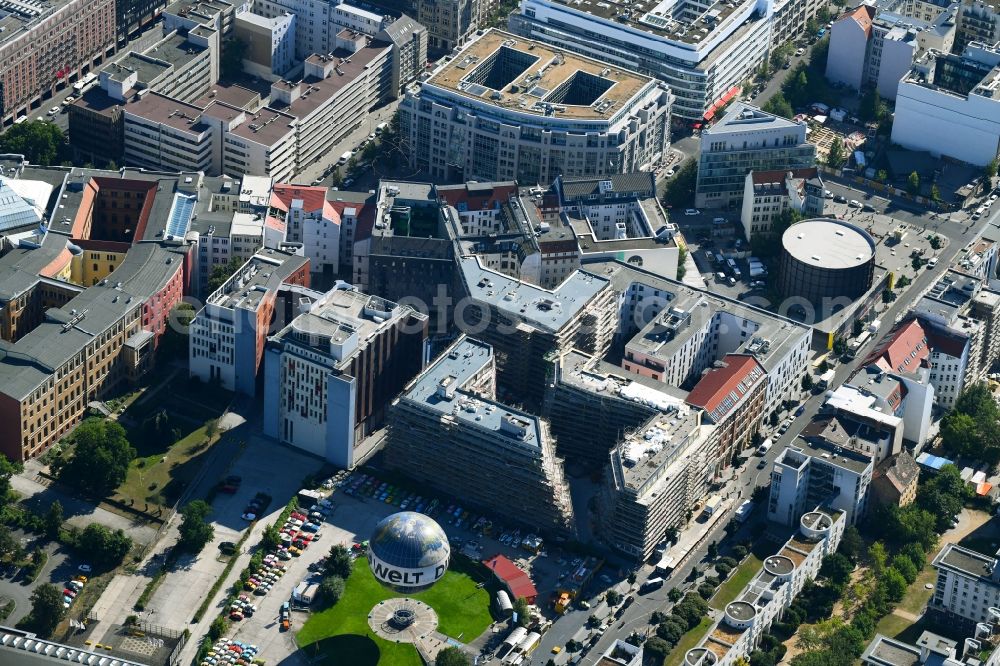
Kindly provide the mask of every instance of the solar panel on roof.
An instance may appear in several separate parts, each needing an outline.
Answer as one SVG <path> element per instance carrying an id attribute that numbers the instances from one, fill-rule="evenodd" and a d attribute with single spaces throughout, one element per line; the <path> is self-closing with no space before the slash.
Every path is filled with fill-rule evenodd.
<path id="1" fill-rule="evenodd" d="M 174 198 L 168 218 L 168 222 L 165 232 L 165 236 L 181 237 L 185 236 L 190 226 L 191 218 L 197 198 L 193 195 L 187 195 L 176 193 Z"/>
<path id="2" fill-rule="evenodd" d="M 477 84 L 471 84 L 467 86 L 466 91 L 470 94 L 476 96 L 480 96 L 487 91 L 487 87 Z"/>
<path id="3" fill-rule="evenodd" d="M 541 86 L 536 86 L 531 89 L 528 94 L 535 97 L 542 98 L 550 92 L 549 89 L 545 88 Z"/>

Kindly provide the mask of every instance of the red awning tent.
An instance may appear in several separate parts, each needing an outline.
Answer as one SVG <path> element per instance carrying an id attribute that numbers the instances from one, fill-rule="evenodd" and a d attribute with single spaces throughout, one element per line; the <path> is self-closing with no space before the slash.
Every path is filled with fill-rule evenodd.
<path id="1" fill-rule="evenodd" d="M 723 107 L 737 95 L 742 87 L 738 85 L 733 87 L 729 90 L 705 112 L 704 117 L 706 121 L 710 120 L 714 117 L 715 113 Z"/>
<path id="2" fill-rule="evenodd" d="M 537 590 L 527 573 L 518 568 L 511 560 L 502 555 L 497 555 L 492 558 L 488 559 L 483 562 L 507 588 L 512 599 L 523 598 L 530 604 L 534 603 L 537 596 Z"/>

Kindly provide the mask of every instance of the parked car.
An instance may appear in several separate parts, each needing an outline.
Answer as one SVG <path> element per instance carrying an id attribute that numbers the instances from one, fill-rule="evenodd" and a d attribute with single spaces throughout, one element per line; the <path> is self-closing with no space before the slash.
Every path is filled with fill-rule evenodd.
<path id="1" fill-rule="evenodd" d="M 684 214 L 687 216 L 695 216 L 700 214 L 700 211 L 696 209 L 692 208 L 687 208 L 689 209 L 685 209 Z"/>
<path id="2" fill-rule="evenodd" d="M 91 573 L 92 571 L 92 566 L 88 564 L 81 564 L 78 566 L 78 570 L 84 573 Z"/>
<path id="3" fill-rule="evenodd" d="M 857 200 L 856 200 L 851 199 L 848 203 L 849 207 L 856 208 L 862 208 L 862 204 Z"/>

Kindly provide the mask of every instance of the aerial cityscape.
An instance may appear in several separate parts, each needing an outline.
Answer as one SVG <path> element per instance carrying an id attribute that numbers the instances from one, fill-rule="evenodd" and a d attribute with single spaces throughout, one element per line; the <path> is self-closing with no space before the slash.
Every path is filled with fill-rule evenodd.
<path id="1" fill-rule="evenodd" d="M 1000 666 L 1000 0 L 166 0 L 0 0 L 0 666 L 559 666 Z"/>

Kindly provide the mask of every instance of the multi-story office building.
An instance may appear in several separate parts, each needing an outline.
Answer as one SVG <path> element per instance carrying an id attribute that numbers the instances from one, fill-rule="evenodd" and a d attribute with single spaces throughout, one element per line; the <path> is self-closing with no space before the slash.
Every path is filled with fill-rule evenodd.
<path id="1" fill-rule="evenodd" d="M 424 73 L 428 60 L 428 31 L 424 26 L 409 16 L 404 15 L 385 26 L 375 35 L 378 39 L 389 42 L 393 45 L 392 60 L 392 97 L 397 98 L 403 95 L 406 86 Z"/>
<path id="2" fill-rule="evenodd" d="M 236 15 L 234 26 L 234 37 L 247 45 L 242 62 L 243 71 L 266 80 L 280 79 L 295 66 L 295 36 L 298 23 L 296 15 L 290 14 L 268 18 L 247 10 Z"/>
<path id="3" fill-rule="evenodd" d="M 751 438 L 759 429 L 760 418 L 764 408 L 767 383 L 766 372 L 751 354 L 728 354 L 714 367 L 705 373 L 691 391 L 686 400 L 687 404 L 700 408 L 704 412 L 703 421 L 716 426 L 713 467 L 717 468 L 727 466 L 728 462 L 750 445 Z"/>
<path id="4" fill-rule="evenodd" d="M 891 138 L 893 142 L 911 150 L 927 151 L 938 157 L 944 156 L 979 166 L 987 165 L 1000 151 L 1000 48 L 974 42 L 967 47 L 961 56 L 931 51 L 925 53 L 899 83 Z"/>
<path id="5" fill-rule="evenodd" d="M 327 187 L 275 184 L 272 191 L 269 217 L 281 221 L 285 228 L 285 244 L 299 247 L 309 260 L 311 272 L 324 276 L 325 281 L 330 283 L 338 275 L 341 250 L 341 236 L 340 217 L 327 197 L 328 191 Z"/>
<path id="6" fill-rule="evenodd" d="M 926 613 L 929 618 L 948 625 L 969 630 L 974 629 L 976 624 L 995 620 L 989 610 L 1000 605 L 1000 566 L 996 555 L 987 555 L 953 543 L 944 545 L 931 563 L 938 572 L 933 597 L 928 601 Z"/>
<path id="7" fill-rule="evenodd" d="M 874 468 L 872 457 L 818 439 L 813 441 L 799 439 L 783 451 L 775 461 L 771 473 L 771 483 L 767 515 L 770 520 L 789 526 L 796 525 L 810 506 L 827 505 L 844 513 L 844 520 L 851 525 L 863 519 L 867 509 L 868 491 Z"/>
<path id="8" fill-rule="evenodd" d="M 216 31 L 205 26 L 199 26 L 183 34 L 174 30 L 144 52 L 130 51 L 121 54 L 103 67 L 98 74 L 100 84 L 88 90 L 69 106 L 69 139 L 75 151 L 91 159 L 120 162 L 123 155 L 123 108 L 141 91 L 153 91 L 190 104 L 209 94 L 219 75 L 219 46 Z M 247 99 L 252 99 L 254 94 L 248 94 Z M 247 89 L 235 88 L 250 93 Z"/>
<path id="9" fill-rule="evenodd" d="M 314 54 L 305 59 L 303 80 L 297 82 L 277 81 L 271 85 L 271 107 L 296 119 L 297 163 L 302 166 L 311 164 L 320 159 L 328 159 L 331 151 L 344 140 L 346 136 L 365 120 L 369 111 L 392 97 L 392 46 L 387 43 L 372 40 L 363 34 L 341 31 L 333 55 Z"/>
<path id="10" fill-rule="evenodd" d="M 558 176 L 598 176 L 647 170 L 669 147 L 670 90 L 654 79 L 592 59 L 496 30 L 489 30 L 466 46 L 448 62 L 443 61 L 430 77 L 409 87 L 400 108 L 400 128 L 412 166 L 425 170 L 435 179 L 515 180 L 524 185 L 549 184 Z"/>
<path id="11" fill-rule="evenodd" d="M 806 141 L 806 123 L 783 118 L 743 103 L 734 103 L 720 121 L 703 131 L 701 139 L 695 201 L 697 206 L 715 208 L 734 207 L 739 208 L 742 202 L 747 174 L 756 171 L 780 170 L 785 171 L 815 167 L 816 147 Z"/>
<path id="12" fill-rule="evenodd" d="M 115 0 L 115 22 L 117 43 L 119 47 L 125 45 L 130 37 L 134 37 L 143 29 L 155 21 L 167 4 L 165 0 Z"/>
<path id="13" fill-rule="evenodd" d="M 958 32 L 954 47 L 956 53 L 961 53 L 970 43 L 975 42 L 982 44 L 994 44 L 1000 40 L 1000 4 L 993 0 L 964 0 L 959 8 L 958 21 Z"/>
<path id="14" fill-rule="evenodd" d="M 267 341 L 264 377 L 264 433 L 279 441 L 315 454 L 341 468 L 350 469 L 362 462 L 373 451 L 365 439 L 383 425 L 389 403 L 422 368 L 423 345 L 427 335 L 426 317 L 405 306 L 348 289 L 334 289 L 317 301 L 305 305 L 306 310 Z"/>
<path id="15" fill-rule="evenodd" d="M 548 360 L 573 348 L 602 357 L 611 346 L 617 325 L 616 296 L 606 278 L 579 269 L 553 290 L 547 290 L 482 267 L 479 257 L 464 257 L 459 260 L 460 276 L 467 298 L 455 308 L 456 324 L 460 330 L 471 332 L 492 345 L 497 357 L 497 371 L 500 388 L 518 397 L 530 409 L 540 409 L 543 395 Z"/>
<path id="16" fill-rule="evenodd" d="M 955 41 L 956 29 L 955 9 L 940 8 L 931 20 L 926 21 L 892 12 L 880 12 L 874 5 L 861 5 L 845 14 L 832 25 L 830 41 L 830 56 L 827 62 L 826 76 L 829 80 L 842 83 L 859 90 L 864 86 L 874 86 L 883 98 L 895 100 L 900 79 L 910 70 L 914 61 L 925 51 L 931 49 L 946 53 L 951 51 Z"/>
<path id="17" fill-rule="evenodd" d="M 922 405 L 914 400 L 905 405 L 904 393 L 908 393 L 902 383 L 886 375 L 874 377 L 860 389 L 847 383 L 831 391 L 818 416 L 803 432 L 803 438 L 819 438 L 868 455 L 878 464 L 900 452 L 905 434 L 905 421 L 903 416 L 908 408 L 919 409 Z M 925 416 L 929 419 L 930 413 L 926 411 Z"/>
<path id="18" fill-rule="evenodd" d="M 109 172 L 34 168 L 21 168 L 18 179 L 40 180 L 54 185 L 58 193 L 45 213 L 48 223 L 33 236 L 20 239 L 0 260 L 0 451 L 14 461 L 37 456 L 71 429 L 82 418 L 90 401 L 110 398 L 141 377 L 152 365 L 154 350 L 167 325 L 170 310 L 188 290 L 197 246 L 187 237 L 196 203 L 203 194 L 200 174 L 154 174 L 131 170 Z"/>
<path id="19" fill-rule="evenodd" d="M 732 602 L 727 605 L 721 616 L 708 631 L 699 646 L 687 651 L 684 663 L 702 666 L 731 666 L 746 659 L 756 647 L 761 637 L 792 603 L 808 581 L 814 580 L 819 573 L 823 559 L 837 550 L 847 523 L 843 512 L 820 505 L 802 516 L 798 522 L 799 533 L 792 536 L 775 555 L 766 558 L 761 569 Z"/>
<path id="20" fill-rule="evenodd" d="M 561 460 L 556 456 L 554 443 L 543 420 L 497 401 L 495 396 L 496 362 L 491 345 L 462 336 L 412 382 L 393 403 L 390 426 L 385 448 L 386 465 L 431 488 L 461 496 L 464 502 L 549 533 L 575 534 L 573 508 Z"/>
<path id="21" fill-rule="evenodd" d="M 53 0 L 38 2 L 10 2 L 3 9 L 0 25 L 3 29 L 0 44 L 0 117 L 7 126 L 17 117 L 24 115 L 70 83 L 99 65 L 114 52 L 116 45 L 116 4 L 114 0 Z"/>
<path id="22" fill-rule="evenodd" d="M 667 84 L 674 96 L 672 114 L 676 119 L 698 127 L 738 94 L 744 81 L 751 78 L 766 60 L 772 44 L 772 27 L 775 17 L 776 3 L 765 0 L 720 1 L 704 3 L 684 2 L 661 2 L 639 6 L 629 2 L 608 1 L 588 4 L 557 0 L 523 0 L 517 13 L 511 15 L 509 25 L 512 32 L 593 58 L 609 66 L 653 76 Z M 781 33 L 789 35 L 800 33 L 822 3 L 805 1 L 806 12 L 793 11 L 802 1 L 779 4 L 778 14 L 783 22 Z"/>
<path id="23" fill-rule="evenodd" d="M 275 315 L 275 305 L 278 288 L 285 283 L 309 286 L 309 259 L 268 249 L 252 257 L 218 289 L 209 296 L 205 305 L 190 323 L 189 334 L 189 374 L 207 383 L 216 383 L 224 389 L 252 396 L 256 394 L 258 372 L 263 356 L 265 342 Z"/>
<path id="24" fill-rule="evenodd" d="M 598 511 L 598 534 L 607 544 L 637 560 L 649 558 L 669 528 L 683 526 L 688 510 L 705 496 L 714 477 L 713 472 L 716 461 L 710 444 L 713 427 L 702 424 L 703 411 L 682 405 L 657 414 L 611 451 Z"/>
<path id="25" fill-rule="evenodd" d="M 193 30 L 200 26 L 207 26 L 217 31 L 223 40 L 232 36 L 236 14 L 242 9 L 242 5 L 226 0 L 175 0 L 168 4 L 163 13 L 163 28 L 166 32 L 177 30 L 181 32 Z"/>
<path id="26" fill-rule="evenodd" d="M 823 216 L 825 200 L 825 191 L 823 182 L 816 167 L 783 171 L 751 171 L 745 176 L 741 218 L 745 236 L 749 241 L 755 234 L 768 234 L 774 230 L 774 221 L 787 209 L 794 210 L 806 218 Z"/>

